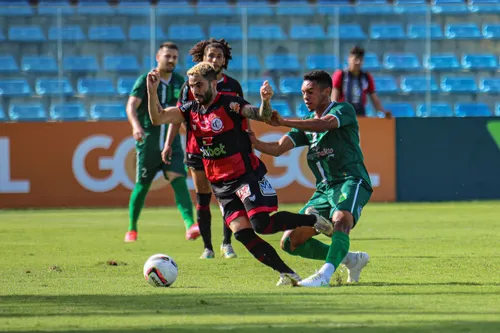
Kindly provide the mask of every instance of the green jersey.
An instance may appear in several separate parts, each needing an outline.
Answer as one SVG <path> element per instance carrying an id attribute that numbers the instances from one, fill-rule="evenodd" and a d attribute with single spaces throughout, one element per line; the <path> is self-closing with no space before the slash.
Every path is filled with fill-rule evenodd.
<path id="1" fill-rule="evenodd" d="M 331 114 L 337 119 L 339 124 L 339 128 L 320 133 L 314 132 L 305 132 L 295 128 L 286 134 L 293 142 L 295 147 L 304 146 L 308 146 L 307 160 L 309 168 L 311 169 L 316 179 L 316 185 L 325 184 L 335 184 L 344 182 L 351 179 L 361 179 L 367 189 L 371 190 L 371 182 L 363 161 L 364 159 L 360 146 L 359 131 L 359 127 L 354 108 L 348 103 L 340 103 L 332 102 L 323 115 Z M 314 117 L 314 113 L 310 113 L 312 114 L 302 119 L 309 119 Z"/>

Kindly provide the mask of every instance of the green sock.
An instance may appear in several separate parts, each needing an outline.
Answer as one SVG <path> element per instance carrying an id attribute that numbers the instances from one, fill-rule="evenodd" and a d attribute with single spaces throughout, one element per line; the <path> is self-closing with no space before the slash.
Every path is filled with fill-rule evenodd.
<path id="1" fill-rule="evenodd" d="M 288 253 L 292 255 L 300 256 L 304 258 L 311 259 L 320 260 L 324 261 L 327 256 L 330 247 L 322 242 L 314 238 L 310 238 L 303 244 L 299 246 L 294 250 L 292 252 L 290 245 L 290 237 L 286 237 L 284 245 L 285 249 L 284 250 Z"/>
<path id="2" fill-rule="evenodd" d="M 137 231 L 137 222 L 141 212 L 144 205 L 145 200 L 151 184 L 146 184 L 136 183 L 134 188 L 131 194 L 129 202 L 129 231 Z"/>
<path id="3" fill-rule="evenodd" d="M 178 209 L 180 212 L 185 224 L 187 230 L 195 223 L 193 217 L 193 205 L 189 191 L 187 186 L 186 177 L 179 177 L 171 181 L 171 185 L 174 191 L 176 204 Z"/>
<path id="4" fill-rule="evenodd" d="M 332 242 L 329 249 L 328 254 L 326 258 L 326 262 L 331 264 L 337 269 L 342 261 L 349 251 L 350 243 L 349 235 L 339 231 L 335 231 L 332 237 Z"/>

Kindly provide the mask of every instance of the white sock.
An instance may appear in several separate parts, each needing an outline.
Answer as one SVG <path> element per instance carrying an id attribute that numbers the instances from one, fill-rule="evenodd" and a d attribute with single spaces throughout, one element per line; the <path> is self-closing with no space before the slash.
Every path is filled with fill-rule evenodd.
<path id="1" fill-rule="evenodd" d="M 335 271 L 335 268 L 333 264 L 329 263 L 325 263 L 321 268 L 319 271 L 326 279 L 329 282 L 332 276 Z"/>

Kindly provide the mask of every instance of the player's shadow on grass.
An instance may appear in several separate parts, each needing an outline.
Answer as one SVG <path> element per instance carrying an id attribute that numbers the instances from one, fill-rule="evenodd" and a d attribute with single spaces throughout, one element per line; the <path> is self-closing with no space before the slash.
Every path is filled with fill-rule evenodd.
<path id="1" fill-rule="evenodd" d="M 491 282 L 491 283 L 466 282 L 419 282 L 411 283 L 405 282 L 401 283 L 393 282 L 386 282 L 380 281 L 382 282 L 365 282 L 358 284 L 347 284 L 342 287 L 353 287 L 353 288 L 366 286 L 367 287 L 380 287 L 403 286 L 410 286 L 414 287 L 423 286 L 500 286 L 500 283 Z"/>

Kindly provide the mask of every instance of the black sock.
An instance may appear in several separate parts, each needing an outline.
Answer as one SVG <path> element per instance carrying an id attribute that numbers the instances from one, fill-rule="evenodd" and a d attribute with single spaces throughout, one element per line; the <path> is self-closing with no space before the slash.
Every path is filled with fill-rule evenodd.
<path id="1" fill-rule="evenodd" d="M 223 225 L 223 245 L 226 245 L 231 244 L 231 238 L 233 233 L 232 232 L 230 228 L 224 222 Z"/>
<path id="2" fill-rule="evenodd" d="M 307 215 L 294 213 L 283 211 L 275 214 L 271 216 L 267 213 L 261 212 L 254 215 L 249 219 L 255 231 L 260 234 L 271 234 L 291 229 L 294 229 L 301 226 L 314 226 L 316 221 L 316 217 L 312 215 Z"/>
<path id="3" fill-rule="evenodd" d="M 289 267 L 285 264 L 276 251 L 271 245 L 261 238 L 255 233 L 253 229 L 247 228 L 249 229 L 243 229 L 239 231 L 234 233 L 235 239 L 242 243 L 253 256 L 262 263 L 281 273 L 293 273 L 294 271 Z"/>
<path id="4" fill-rule="evenodd" d="M 211 214 L 210 209 L 211 193 L 196 193 L 197 205 L 197 220 L 204 245 L 204 247 L 213 251 L 213 248 L 211 238 Z"/>

